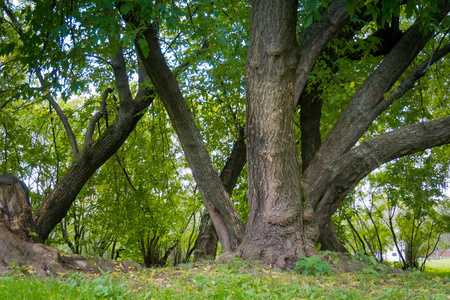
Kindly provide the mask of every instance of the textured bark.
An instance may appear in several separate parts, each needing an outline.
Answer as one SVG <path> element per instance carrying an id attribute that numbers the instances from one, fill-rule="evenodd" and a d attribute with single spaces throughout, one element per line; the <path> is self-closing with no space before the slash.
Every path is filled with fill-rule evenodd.
<path id="1" fill-rule="evenodd" d="M 12 232 L 23 238 L 27 238 L 32 231 L 33 233 L 32 210 L 30 203 L 28 189 L 24 183 L 11 174 L 0 175 L 0 221 Z"/>
<path id="2" fill-rule="evenodd" d="M 304 93 L 301 96 L 299 102 L 301 106 L 300 115 L 301 143 L 301 148 L 302 168 L 303 172 L 307 169 L 317 151 L 320 147 L 322 140 L 320 130 L 320 122 L 322 106 L 323 102 L 318 90 L 313 90 L 310 94 Z"/>
<path id="3" fill-rule="evenodd" d="M 136 44 L 140 57 L 153 84 L 167 111 L 182 146 L 185 156 L 201 194 L 207 211 L 211 217 L 220 240 L 222 246 L 225 251 L 234 251 L 243 239 L 244 231 L 244 225 L 229 196 L 221 182 L 217 171 L 214 167 L 211 160 L 207 149 L 203 142 L 202 137 L 193 117 L 189 107 L 182 95 L 178 84 L 175 77 L 167 65 L 158 40 L 156 24 L 151 24 L 143 33 L 149 48 L 149 52 L 148 57 L 144 55 L 138 43 Z M 125 16 L 125 20 L 130 23 L 134 22 Z"/>
<path id="4" fill-rule="evenodd" d="M 250 211 L 245 239 L 238 249 L 238 255 L 249 257 L 254 256 L 261 258 L 265 264 L 283 269 L 293 264 L 298 254 L 311 254 L 315 252 L 314 239 L 315 232 L 308 222 L 313 223 L 312 211 L 302 194 L 299 159 L 296 147 L 294 127 L 294 89 L 295 73 L 298 63 L 298 46 L 296 42 L 296 29 L 297 1 L 270 1 L 253 1 L 252 8 L 249 48 L 246 77 L 247 85 L 246 89 L 247 103 L 246 113 L 247 139 L 248 192 Z"/>
<path id="5" fill-rule="evenodd" d="M 21 272 L 25 274 L 35 274 L 41 277 L 54 276 L 66 274 L 70 271 L 84 272 L 101 274 L 102 272 L 109 271 L 117 272 L 118 271 L 126 273 L 141 267 L 137 263 L 123 260 L 118 263 L 107 261 L 100 258 L 96 262 L 91 262 L 79 255 L 69 254 L 61 255 L 57 249 L 43 244 L 31 242 L 22 239 L 17 235 L 13 233 L 2 223 L 0 223 L 0 273 L 8 273 Z"/>
<path id="6" fill-rule="evenodd" d="M 34 214 L 35 231 L 37 234 L 37 241 L 43 242 L 56 225 L 63 219 L 81 189 L 98 168 L 104 164 L 120 147 L 129 135 L 134 129 L 142 114 L 138 114 L 148 105 L 143 105 L 144 107 L 138 107 L 133 111 L 125 115 L 119 115 L 112 126 L 103 133 L 101 137 L 89 147 L 80 152 L 78 160 L 74 161 L 65 174 L 55 187 L 52 192 L 45 200 Z"/>
<path id="7" fill-rule="evenodd" d="M 231 153 L 227 159 L 227 161 L 220 175 L 221 181 L 227 193 L 231 196 L 232 192 L 243 169 L 246 163 L 246 148 L 244 130 L 240 128 L 239 136 L 233 146 Z M 198 237 L 195 244 L 194 261 L 205 259 L 213 259 L 216 257 L 218 237 L 215 228 L 209 215 L 206 211 L 201 220 Z"/>
<path id="8" fill-rule="evenodd" d="M 45 276 L 52 274 L 50 273 L 62 272 L 66 271 L 60 262 L 60 258 L 58 250 L 44 245 L 30 242 L 23 240 L 13 233 L 2 223 L 0 223 L 0 274 L 8 271 L 7 267 L 14 263 L 20 266 L 25 266 L 37 269 L 36 270 L 38 276 Z"/>
<path id="9" fill-rule="evenodd" d="M 201 260 L 211 260 L 215 259 L 217 252 L 218 240 L 218 236 L 213 224 L 212 220 L 207 211 L 206 210 L 201 219 L 198 236 L 195 245 L 194 258 L 194 262 Z"/>
<path id="10" fill-rule="evenodd" d="M 28 200 L 28 190 L 25 184 L 12 175 L 8 174 L 0 175 L 0 269 L 0 273 L 11 272 L 22 272 L 26 274 L 36 274 L 43 277 L 65 273 L 72 269 L 80 271 L 98 273 L 102 270 L 114 270 L 118 267 L 127 273 L 128 268 L 124 266 L 107 266 L 101 262 L 96 262 L 96 264 L 92 264 L 82 257 L 78 255 L 67 255 L 61 256 L 57 249 L 41 244 L 35 242 L 30 240 L 31 226 L 31 207 Z M 137 264 L 131 264 L 133 267 Z"/>

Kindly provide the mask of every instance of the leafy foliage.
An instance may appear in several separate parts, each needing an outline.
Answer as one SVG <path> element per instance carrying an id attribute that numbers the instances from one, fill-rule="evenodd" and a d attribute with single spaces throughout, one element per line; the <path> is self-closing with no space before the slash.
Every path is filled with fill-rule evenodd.
<path id="1" fill-rule="evenodd" d="M 298 255 L 299 259 L 296 264 L 294 271 L 298 272 L 304 275 L 326 275 L 324 274 L 330 275 L 334 273 L 332 271 L 328 261 L 325 261 L 321 259 L 330 255 L 330 251 L 325 251 L 320 255 L 316 255 L 307 257 L 303 255 Z M 338 262 L 334 261 L 332 262 L 335 264 Z"/>

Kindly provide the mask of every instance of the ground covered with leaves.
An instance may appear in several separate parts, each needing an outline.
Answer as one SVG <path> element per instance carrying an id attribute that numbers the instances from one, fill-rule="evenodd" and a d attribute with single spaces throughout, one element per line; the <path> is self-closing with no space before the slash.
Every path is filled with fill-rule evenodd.
<path id="1" fill-rule="evenodd" d="M 178 267 L 151 269 L 132 270 L 126 274 L 113 272 L 98 274 L 89 274 L 69 273 L 57 278 L 42 279 L 31 275 L 24 275 L 24 270 L 16 267 L 14 274 L 0 275 L 0 299 L 365 299 L 450 299 L 450 271 L 442 272 L 438 275 L 420 272 L 391 273 L 370 265 L 356 272 L 329 275 L 310 270 L 309 275 L 304 275 L 306 269 L 301 269 L 296 272 L 290 271 L 269 270 L 257 265 L 235 259 L 227 264 L 186 264 Z"/>

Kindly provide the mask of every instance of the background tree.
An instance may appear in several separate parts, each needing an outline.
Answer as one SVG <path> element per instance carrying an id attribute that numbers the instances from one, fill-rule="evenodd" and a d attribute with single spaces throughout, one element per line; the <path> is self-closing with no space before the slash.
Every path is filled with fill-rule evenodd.
<path id="1" fill-rule="evenodd" d="M 448 197 L 443 192 L 446 185 L 448 173 L 448 161 L 441 156 L 447 156 L 445 149 L 438 148 L 420 156 L 405 157 L 388 164 L 378 172 L 368 176 L 369 184 L 361 185 L 360 190 L 351 201 L 351 205 L 345 204 L 339 211 L 339 218 L 334 219 L 341 228 L 341 234 L 346 235 L 347 245 L 356 253 L 362 253 L 375 256 L 379 261 L 383 261 L 384 257 L 388 251 L 397 250 L 399 257 L 399 261 L 404 269 L 411 268 L 424 268 L 424 264 L 419 263 L 418 258 L 426 259 L 431 256 L 436 249 L 441 238 L 449 229 L 446 220 L 449 216 L 445 210 L 449 203 Z M 369 192 L 363 191 L 369 188 Z"/>

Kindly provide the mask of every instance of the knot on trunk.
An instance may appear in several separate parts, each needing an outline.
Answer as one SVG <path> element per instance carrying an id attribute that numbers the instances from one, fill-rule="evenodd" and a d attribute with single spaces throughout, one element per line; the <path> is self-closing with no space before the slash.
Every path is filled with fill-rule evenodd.
<path id="1" fill-rule="evenodd" d="M 29 233 L 33 231 L 32 210 L 29 198 L 29 193 L 28 189 L 24 183 L 14 176 L 10 174 L 0 175 L 0 220 L 9 230 L 23 238 L 28 238 Z"/>

